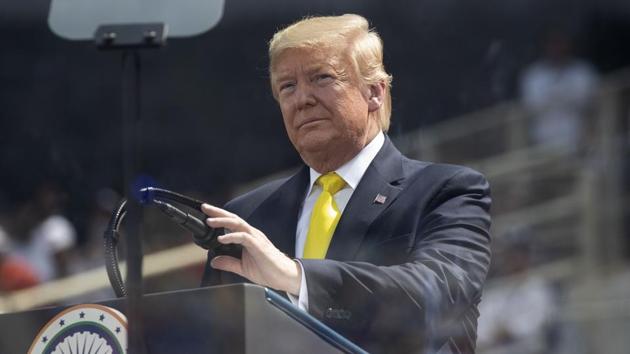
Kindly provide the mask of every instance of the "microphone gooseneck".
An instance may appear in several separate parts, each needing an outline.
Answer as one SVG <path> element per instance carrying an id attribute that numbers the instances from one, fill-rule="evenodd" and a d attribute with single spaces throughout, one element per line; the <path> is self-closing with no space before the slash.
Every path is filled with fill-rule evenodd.
<path id="1" fill-rule="evenodd" d="M 193 241 L 199 246 L 210 251 L 215 251 L 220 248 L 232 252 L 234 247 L 218 243 L 217 237 L 225 232 L 222 228 L 214 229 L 206 225 L 202 218 L 198 217 L 191 213 L 186 212 L 174 206 L 168 202 L 178 203 L 196 211 L 201 214 L 202 201 L 174 192 L 164 189 L 148 187 L 140 189 L 141 205 L 154 205 L 172 220 L 183 228 L 192 233 Z M 127 293 L 118 263 L 117 247 L 120 237 L 119 229 L 127 212 L 127 199 L 122 199 L 113 211 L 107 228 L 104 234 L 106 268 L 109 280 L 117 297 L 124 297 Z"/>

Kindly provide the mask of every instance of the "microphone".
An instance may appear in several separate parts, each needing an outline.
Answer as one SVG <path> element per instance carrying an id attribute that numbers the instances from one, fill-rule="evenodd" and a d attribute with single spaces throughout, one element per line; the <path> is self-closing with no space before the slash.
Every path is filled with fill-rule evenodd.
<path id="1" fill-rule="evenodd" d="M 222 245 L 217 241 L 217 236 L 221 234 L 222 229 L 215 229 L 208 226 L 201 220 L 195 216 L 181 210 L 168 203 L 154 199 L 152 201 L 158 208 L 161 211 L 176 223 L 193 234 L 193 241 L 199 246 L 207 250 L 214 249 Z"/>
<path id="2" fill-rule="evenodd" d="M 200 218 L 183 211 L 172 205 L 156 198 L 169 200 L 199 211 L 203 202 L 168 190 L 150 187 L 140 189 L 141 205 L 153 204 L 173 221 L 191 233 L 195 244 L 209 251 L 209 257 L 214 257 L 218 255 L 226 255 L 241 259 L 242 253 L 242 246 L 233 244 L 222 244 L 217 240 L 218 236 L 225 233 L 225 228 L 211 228 Z M 123 279 L 118 266 L 118 259 L 116 246 L 119 240 L 119 228 L 127 212 L 127 199 L 122 199 L 113 211 L 107 228 L 104 234 L 105 244 L 105 253 L 107 274 L 111 284 L 117 296 L 121 297 L 127 294 Z"/>

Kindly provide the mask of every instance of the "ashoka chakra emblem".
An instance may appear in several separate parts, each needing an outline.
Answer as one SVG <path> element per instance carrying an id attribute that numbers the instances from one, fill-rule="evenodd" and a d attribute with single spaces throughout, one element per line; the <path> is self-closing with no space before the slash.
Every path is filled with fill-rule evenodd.
<path id="1" fill-rule="evenodd" d="M 115 309 L 100 305 L 92 304 L 84 304 L 71 307 L 61 312 L 47 323 L 40 331 L 34 340 L 27 354 L 125 354 L 127 350 L 127 322 L 125 316 Z"/>

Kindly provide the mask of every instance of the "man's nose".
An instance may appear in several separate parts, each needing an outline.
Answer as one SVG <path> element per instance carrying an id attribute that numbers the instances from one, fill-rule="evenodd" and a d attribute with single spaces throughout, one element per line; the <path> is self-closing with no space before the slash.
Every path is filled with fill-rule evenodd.
<path id="1" fill-rule="evenodd" d="M 299 110 L 304 109 L 312 106 L 316 104 L 316 101 L 312 87 L 306 83 L 299 83 L 296 88 L 296 105 Z"/>

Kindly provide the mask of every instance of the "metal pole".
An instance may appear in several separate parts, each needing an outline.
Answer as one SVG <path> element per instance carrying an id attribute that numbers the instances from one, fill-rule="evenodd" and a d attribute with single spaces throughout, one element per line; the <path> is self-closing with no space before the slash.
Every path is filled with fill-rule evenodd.
<path id="1" fill-rule="evenodd" d="M 141 354 L 146 352 L 142 319 L 141 297 L 143 293 L 142 274 L 142 253 L 141 234 L 142 210 L 134 189 L 134 180 L 139 169 L 140 125 L 141 120 L 140 101 L 140 56 L 136 50 L 123 51 L 122 68 L 122 104 L 124 189 L 128 202 L 128 209 L 126 218 L 127 272 L 126 287 L 128 292 L 127 299 L 128 337 L 128 354 Z"/>

